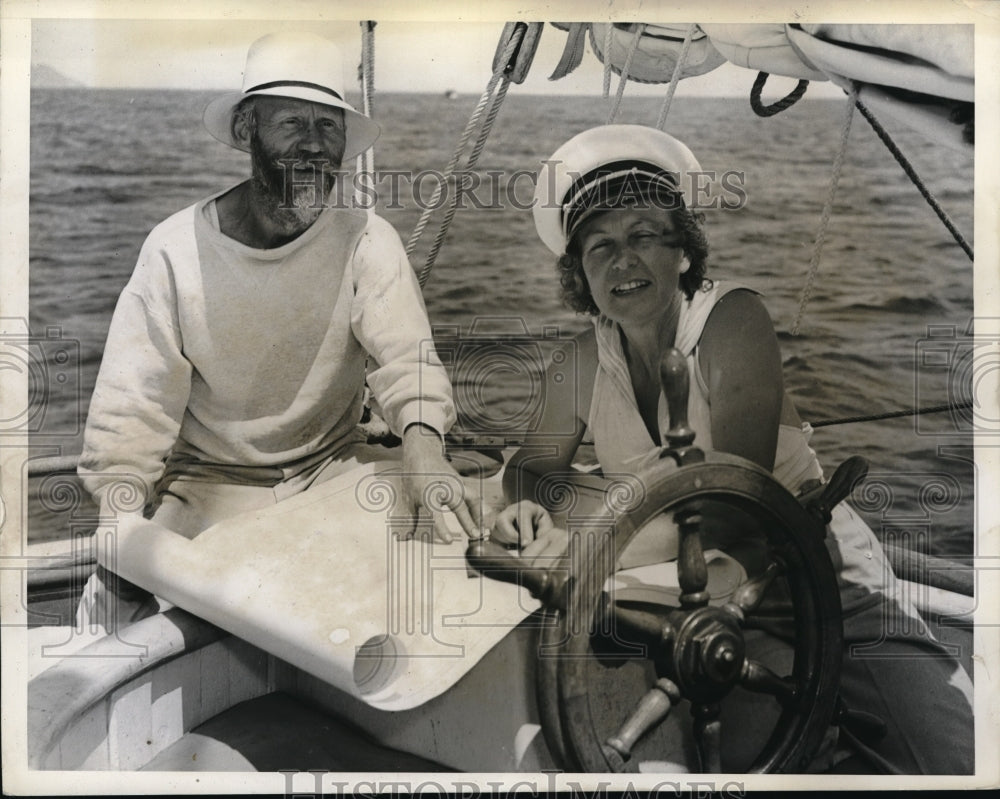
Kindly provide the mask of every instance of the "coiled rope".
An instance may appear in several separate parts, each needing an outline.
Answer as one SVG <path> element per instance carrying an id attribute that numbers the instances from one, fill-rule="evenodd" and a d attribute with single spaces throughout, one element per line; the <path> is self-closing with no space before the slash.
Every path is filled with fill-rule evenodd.
<path id="1" fill-rule="evenodd" d="M 686 62 L 697 26 L 696 24 L 691 24 L 688 28 L 670 80 L 666 94 L 657 119 L 656 127 L 663 131 L 667 116 L 684 66 Z"/>
<path id="2" fill-rule="evenodd" d="M 405 247 L 407 257 L 411 257 L 437 205 L 444 187 L 449 184 L 455 172 L 457 165 L 484 113 L 486 118 L 466 166 L 470 170 L 477 161 L 509 86 L 510 78 L 505 74 L 507 65 L 520 45 L 527 29 L 523 24 L 519 24 L 505 47 L 494 71 L 462 134 L 453 154 L 428 204 L 424 209 Z M 424 265 L 418 273 L 418 280 L 421 287 L 425 285 L 433 266 L 441 244 L 457 208 L 458 196 L 457 190 L 453 195 L 441 226 Z"/>
<path id="3" fill-rule="evenodd" d="M 770 73 L 759 72 L 751 89 L 750 100 L 751 107 L 756 114 L 761 117 L 768 117 L 778 114 L 796 103 L 804 95 L 809 84 L 808 80 L 800 79 L 794 89 L 785 97 L 770 105 L 764 105 L 760 97 Z"/>
<path id="4" fill-rule="evenodd" d="M 813 247 L 807 279 L 801 295 L 798 311 L 791 330 L 791 335 L 797 335 L 804 313 L 805 307 L 811 296 L 815 279 L 820 263 L 820 259 L 844 161 L 855 106 L 856 88 L 852 86 L 846 106 L 845 118 L 842 126 L 840 147 L 834 160 L 830 184 Z"/>
<path id="5" fill-rule="evenodd" d="M 906 174 L 966 254 L 970 260 L 974 260 L 974 250 L 916 172 L 912 165 L 889 134 L 863 102 L 855 97 L 855 105 Z"/>

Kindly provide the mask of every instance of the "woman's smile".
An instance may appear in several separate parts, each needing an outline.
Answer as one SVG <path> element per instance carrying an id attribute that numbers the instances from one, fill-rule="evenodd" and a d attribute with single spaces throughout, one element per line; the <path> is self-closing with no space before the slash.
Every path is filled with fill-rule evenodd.
<path id="1" fill-rule="evenodd" d="M 611 293 L 616 296 L 623 296 L 635 293 L 651 285 L 650 281 L 639 279 L 632 279 L 611 288 Z"/>
<path id="2" fill-rule="evenodd" d="M 584 223 L 580 231 L 581 259 L 584 273 L 595 303 L 602 313 L 616 321 L 634 324 L 646 324 L 654 318 L 674 311 L 674 297 L 679 291 L 679 279 L 683 254 L 681 242 L 669 212 L 652 209 L 617 209 L 603 213 Z"/>

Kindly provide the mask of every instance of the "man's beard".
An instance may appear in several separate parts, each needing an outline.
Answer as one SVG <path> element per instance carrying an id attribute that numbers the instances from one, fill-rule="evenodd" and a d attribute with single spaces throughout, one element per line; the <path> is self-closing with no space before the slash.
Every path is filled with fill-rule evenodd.
<path id="1" fill-rule="evenodd" d="M 280 160 L 267 152 L 255 131 L 251 140 L 252 175 L 251 184 L 256 199 L 264 204 L 265 210 L 276 223 L 290 233 L 298 232 L 305 229 L 315 221 L 325 207 L 326 200 L 333 188 L 336 180 L 336 175 L 323 169 L 330 163 L 322 159 L 310 163 L 313 169 L 306 172 L 312 179 L 298 180 L 294 166 L 301 161 L 291 157 Z"/>

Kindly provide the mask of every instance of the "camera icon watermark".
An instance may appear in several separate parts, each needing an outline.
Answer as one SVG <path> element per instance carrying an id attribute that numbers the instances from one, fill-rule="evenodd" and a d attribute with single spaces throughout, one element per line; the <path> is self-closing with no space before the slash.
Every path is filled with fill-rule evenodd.
<path id="1" fill-rule="evenodd" d="M 1000 374 L 1000 320 L 979 319 L 974 323 L 982 330 L 975 330 L 972 322 L 964 330 L 954 325 L 928 325 L 926 337 L 917 341 L 915 349 L 915 377 L 914 396 L 917 409 L 942 409 L 950 415 L 950 424 L 941 424 L 942 413 L 917 413 L 915 417 L 915 432 L 919 435 L 1000 435 L 1000 411 L 997 394 L 997 381 Z"/>
<path id="2" fill-rule="evenodd" d="M 550 424 L 555 420 L 555 428 L 545 432 L 556 435 L 574 435 L 577 403 L 578 354 L 576 341 L 557 326 L 544 326 L 539 333 L 532 333 L 523 319 L 515 317 L 478 317 L 465 335 L 458 326 L 439 326 L 434 329 L 435 341 L 423 342 L 421 362 L 425 364 L 432 348 L 449 373 L 458 419 L 457 430 L 469 435 L 502 437 L 513 444 L 537 430 L 543 418 Z M 556 403 L 560 406 L 559 414 L 546 414 Z"/>
<path id="3" fill-rule="evenodd" d="M 5 380 L 27 379 L 26 401 L 5 406 L 0 422 L 0 435 L 30 434 L 37 435 L 76 435 L 80 432 L 82 414 L 80 344 L 78 340 L 65 337 L 61 328 L 57 326 L 46 327 L 44 335 L 31 335 L 26 320 L 5 320 L 4 329 L 0 336 L 0 371 L 5 372 Z"/>

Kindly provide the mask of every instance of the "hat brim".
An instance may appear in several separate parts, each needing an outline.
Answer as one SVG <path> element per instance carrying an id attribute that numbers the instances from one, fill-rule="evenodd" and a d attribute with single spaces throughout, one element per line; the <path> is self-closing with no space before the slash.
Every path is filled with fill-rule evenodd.
<path id="1" fill-rule="evenodd" d="M 248 92 L 230 92 L 214 99 L 206 106 L 203 115 L 204 125 L 213 138 L 233 148 L 249 153 L 249 147 L 233 138 L 232 131 L 232 113 L 240 102 L 250 96 L 276 96 L 316 103 L 344 110 L 346 143 L 343 160 L 358 156 L 374 144 L 381 132 L 380 126 L 368 117 L 358 112 L 349 104 L 336 98 L 325 92 L 305 87 L 294 86 L 265 89 Z"/>
<path id="2" fill-rule="evenodd" d="M 532 210 L 537 233 L 548 248 L 557 255 L 563 255 L 567 244 L 563 223 L 563 206 L 568 190 L 578 178 L 611 163 L 626 161 L 642 161 L 676 175 L 681 194 L 688 208 L 693 208 L 692 173 L 701 173 L 700 165 L 686 145 L 659 129 L 638 125 L 617 124 L 595 127 L 578 134 L 563 144 L 542 166 L 537 178 Z"/>

